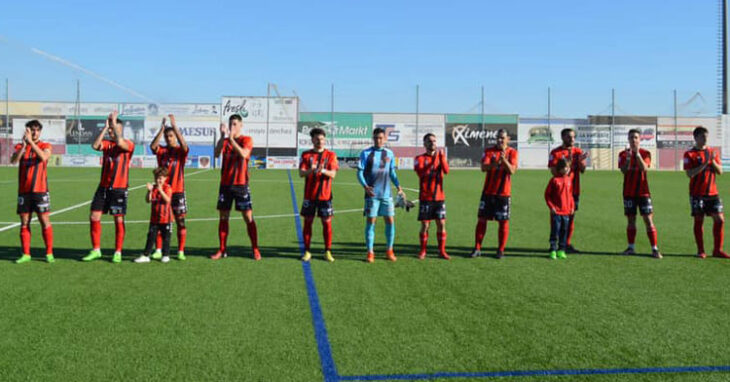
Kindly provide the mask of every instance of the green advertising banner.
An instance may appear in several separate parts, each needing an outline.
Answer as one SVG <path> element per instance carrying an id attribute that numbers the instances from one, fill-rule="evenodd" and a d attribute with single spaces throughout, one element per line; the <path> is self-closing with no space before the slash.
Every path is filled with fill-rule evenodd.
<path id="1" fill-rule="evenodd" d="M 314 128 L 321 128 L 325 130 L 327 134 L 327 147 L 332 150 L 341 158 L 354 158 L 358 156 L 360 151 L 367 147 L 371 144 L 372 124 L 373 119 L 371 113 L 336 113 L 317 112 L 313 113 L 300 113 L 298 125 L 298 143 L 299 153 L 307 150 L 312 147 L 309 131 Z"/>

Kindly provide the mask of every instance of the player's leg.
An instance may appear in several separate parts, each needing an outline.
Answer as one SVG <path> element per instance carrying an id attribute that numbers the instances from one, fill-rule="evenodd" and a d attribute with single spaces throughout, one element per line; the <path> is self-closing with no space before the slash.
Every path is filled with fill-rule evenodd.
<path id="1" fill-rule="evenodd" d="M 470 256 L 474 258 L 481 255 L 481 249 L 484 237 L 486 233 L 487 227 L 487 219 L 492 213 L 493 208 L 490 205 L 490 199 L 486 195 L 482 195 L 479 206 L 478 211 L 478 221 L 475 230 L 475 244 L 473 252 Z"/>
<path id="2" fill-rule="evenodd" d="M 580 251 L 575 248 L 572 244 L 572 238 L 574 233 L 575 223 L 575 215 L 579 209 L 580 197 L 579 195 L 573 195 L 575 210 L 575 212 L 569 216 L 567 239 L 567 246 L 566 253 L 580 253 Z"/>
<path id="3" fill-rule="evenodd" d="M 376 221 L 380 204 L 378 199 L 372 198 L 366 198 L 365 203 L 364 214 L 366 218 L 365 225 L 364 236 L 367 253 L 366 262 L 374 262 L 374 249 L 375 229 Z"/>
<path id="4" fill-rule="evenodd" d="M 445 216 L 440 219 L 436 219 L 437 231 L 437 240 L 438 244 L 439 256 L 449 261 L 450 257 L 446 251 L 446 240 L 447 236 L 446 229 L 446 221 Z"/>
<path id="5" fill-rule="evenodd" d="M 40 223 L 42 231 L 42 236 L 45 244 L 46 250 L 46 260 L 48 263 L 52 263 L 56 260 L 53 255 L 53 229 L 50 220 L 50 213 L 47 211 L 37 214 L 38 220 Z"/>
<path id="6" fill-rule="evenodd" d="M 156 224 L 150 223 L 148 227 L 148 231 L 144 250 L 142 255 L 133 260 L 136 263 L 150 263 L 150 255 L 156 247 L 157 238 L 160 237 L 160 233 Z"/>
<path id="7" fill-rule="evenodd" d="M 566 258 L 567 241 L 569 222 L 570 217 L 565 215 L 558 215 L 556 220 L 557 226 L 557 236 L 558 234 L 557 245 L 558 249 L 556 253 L 557 258 L 564 259 Z"/>
<path id="8" fill-rule="evenodd" d="M 122 251 L 124 240 L 126 234 L 126 230 L 125 219 L 124 214 L 114 214 L 115 232 L 115 251 L 111 262 L 120 263 L 122 260 Z"/>
<path id="9" fill-rule="evenodd" d="M 89 222 L 90 220 L 90 238 L 92 249 L 86 256 L 81 259 L 84 261 L 90 261 L 101 258 L 100 242 L 102 231 L 101 219 L 103 212 L 108 211 L 108 207 L 106 195 L 106 191 L 103 187 L 98 187 L 93 197 L 90 209 Z"/>
<path id="10" fill-rule="evenodd" d="M 31 259 L 30 251 L 31 237 L 30 222 L 31 218 L 31 214 L 28 212 L 19 212 L 20 224 L 20 231 L 19 235 L 21 246 L 21 255 L 15 262 L 19 264 L 29 262 Z"/>
<path id="11" fill-rule="evenodd" d="M 560 228 L 561 221 L 559 216 L 551 213 L 550 218 L 550 224 L 549 247 L 549 256 L 552 260 L 557 258 L 557 253 L 559 240 Z"/>
<path id="12" fill-rule="evenodd" d="M 642 217 L 644 221 L 646 228 L 647 234 L 652 250 L 652 255 L 654 258 L 661 259 L 662 256 L 658 249 L 658 244 L 657 231 L 653 221 L 653 213 L 646 214 L 642 213 Z"/>
<path id="13" fill-rule="evenodd" d="M 420 250 L 418 256 L 419 259 L 425 259 L 427 252 L 428 236 L 428 232 L 430 225 L 430 220 L 421 220 L 421 227 L 419 233 Z M 423 206 L 424 201 L 421 205 Z"/>
<path id="14" fill-rule="evenodd" d="M 730 258 L 730 255 L 729 255 L 723 251 L 724 239 L 724 214 L 721 212 L 712 215 L 713 221 L 713 237 L 714 241 L 713 250 L 713 256 L 723 258 Z"/>
<path id="15" fill-rule="evenodd" d="M 177 258 L 182 261 L 186 259 L 184 252 L 185 248 L 187 232 L 186 229 L 185 214 L 179 214 L 175 216 L 175 220 L 177 228 L 178 250 Z"/>
<path id="16" fill-rule="evenodd" d="M 304 225 L 302 229 L 302 235 L 304 243 L 305 252 L 301 259 L 303 261 L 309 261 L 311 258 L 311 254 L 310 250 L 311 246 L 312 228 L 315 215 L 310 216 L 304 216 Z"/>
<path id="17" fill-rule="evenodd" d="M 169 262 L 170 241 L 171 237 L 171 229 L 172 225 L 169 223 L 165 224 L 159 224 L 158 229 L 162 238 L 162 255 L 161 262 L 165 263 Z"/>
<path id="18" fill-rule="evenodd" d="M 247 210 L 242 212 L 243 219 L 246 223 L 247 231 L 251 244 L 252 250 L 252 255 L 255 260 L 260 260 L 261 256 L 258 245 L 257 227 L 254 219 L 252 209 Z"/>
<path id="19" fill-rule="evenodd" d="M 697 249 L 697 257 L 705 259 L 706 255 L 704 247 L 704 237 L 703 239 L 704 231 L 703 227 L 704 221 L 704 200 L 700 197 L 692 197 L 691 195 L 690 200 L 691 213 L 694 222 L 693 227 L 693 231 Z"/>
<path id="20" fill-rule="evenodd" d="M 233 197 L 230 186 L 220 186 L 218 200 L 216 208 L 219 212 L 218 234 L 219 238 L 219 248 L 217 252 L 209 257 L 213 260 L 218 260 L 227 256 L 226 250 L 227 244 L 227 239 L 229 231 L 229 219 L 230 211 L 233 201 Z"/>
<path id="21" fill-rule="evenodd" d="M 385 227 L 384 233 L 386 240 L 386 258 L 391 261 L 396 261 L 396 257 L 393 250 L 396 231 L 394 219 L 395 211 L 393 202 L 391 198 L 386 198 L 381 201 L 381 203 L 378 215 L 384 217 Z"/>
<path id="22" fill-rule="evenodd" d="M 496 259 L 501 259 L 504 255 L 506 245 L 509 235 L 509 225 L 511 201 L 511 197 L 500 197 L 495 199 L 496 204 L 497 203 L 495 215 L 495 219 L 497 220 L 499 225 L 498 230 L 498 248 L 495 255 Z"/>
<path id="23" fill-rule="evenodd" d="M 333 231 L 332 230 L 332 224 L 333 210 L 331 201 L 326 202 L 321 202 L 322 206 L 318 206 L 318 213 L 321 219 L 323 228 L 323 237 L 325 248 L 325 253 L 324 257 L 326 261 L 333 262 L 334 258 L 331 252 Z"/>
<path id="24" fill-rule="evenodd" d="M 627 226 L 626 231 L 628 247 L 624 250 L 623 255 L 635 255 L 635 241 L 637 233 L 636 222 L 636 216 L 635 212 L 630 214 L 626 215 L 627 221 Z"/>

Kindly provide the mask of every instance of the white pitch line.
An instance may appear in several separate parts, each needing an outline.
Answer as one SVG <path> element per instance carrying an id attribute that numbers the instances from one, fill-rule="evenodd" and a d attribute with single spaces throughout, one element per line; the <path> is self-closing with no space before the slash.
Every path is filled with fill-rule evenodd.
<path id="1" fill-rule="evenodd" d="M 87 205 L 91 204 L 92 200 L 87 200 L 89 201 L 84 202 L 55 211 L 52 212 L 48 215 L 51 216 L 69 211 Z M 13 224 L 0 228 L 0 232 L 6 231 L 20 226 L 20 223 L 13 223 Z M 146 183 L 141 185 L 133 187 L 128 189 L 128 191 L 133 191 L 141 188 L 146 187 Z M 205 172 L 210 170 L 202 170 L 186 175 L 187 176 L 191 176 L 200 173 Z M 37 217 L 31 218 L 31 222 L 37 221 Z"/>

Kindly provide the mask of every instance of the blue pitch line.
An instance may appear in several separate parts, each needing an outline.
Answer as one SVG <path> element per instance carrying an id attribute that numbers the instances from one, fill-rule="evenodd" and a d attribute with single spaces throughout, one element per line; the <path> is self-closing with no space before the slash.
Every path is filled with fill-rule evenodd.
<path id="1" fill-rule="evenodd" d="M 395 380 L 418 380 L 442 378 L 480 378 L 513 377 L 538 376 L 583 375 L 605 375 L 628 374 L 671 373 L 727 372 L 730 372 L 730 366 L 691 366 L 689 367 L 665 367 L 643 368 L 584 369 L 542 370 L 501 371 L 497 372 L 445 372 L 414 374 L 392 374 L 372 375 L 350 376 L 340 376 L 340 380 L 345 381 L 372 381 Z"/>
<path id="2" fill-rule="evenodd" d="M 312 273 L 310 262 L 302 262 L 302 264 L 312 318 L 317 345 L 320 358 L 321 366 L 325 382 L 336 382 L 340 380 L 333 357 L 321 308 Z M 298 213 L 298 205 L 290 169 L 287 171 L 290 187 L 292 205 L 295 216 L 295 222 L 301 255 L 303 255 L 305 250 L 300 217 Z"/>

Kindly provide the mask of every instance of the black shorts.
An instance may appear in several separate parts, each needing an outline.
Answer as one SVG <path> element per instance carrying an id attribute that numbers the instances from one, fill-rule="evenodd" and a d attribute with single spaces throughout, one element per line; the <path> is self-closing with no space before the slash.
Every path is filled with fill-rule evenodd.
<path id="1" fill-rule="evenodd" d="M 231 205 L 235 202 L 235 209 L 238 211 L 245 211 L 252 210 L 252 205 L 249 187 L 246 185 L 242 186 L 220 186 L 217 207 L 218 210 L 229 211 L 231 210 Z"/>
<path id="2" fill-rule="evenodd" d="M 104 188 L 99 186 L 94 194 L 91 206 L 91 211 L 101 211 L 105 214 L 110 214 L 116 216 L 122 216 L 126 214 L 127 207 L 128 193 L 128 189 L 118 189 Z"/>
<path id="3" fill-rule="evenodd" d="M 717 196 L 690 196 L 691 214 L 693 216 L 709 215 L 718 214 L 723 212 L 723 207 L 722 200 Z"/>
<path id="4" fill-rule="evenodd" d="M 446 218 L 446 210 L 445 201 L 419 201 L 419 210 L 418 219 L 419 221 L 442 220 Z"/>
<path id="5" fill-rule="evenodd" d="M 510 213 L 511 197 L 505 196 L 487 195 L 483 194 L 480 201 L 478 216 L 481 218 L 485 218 L 488 220 L 507 221 L 510 217 Z"/>
<path id="6" fill-rule="evenodd" d="M 574 212 L 579 210 L 580 195 L 573 195 L 574 205 Z"/>
<path id="7" fill-rule="evenodd" d="M 172 211 L 175 216 L 184 215 L 187 213 L 187 208 L 185 191 L 181 193 L 173 193 L 171 200 L 171 207 Z"/>
<path id="8" fill-rule="evenodd" d="M 301 208 L 300 215 L 307 217 L 312 217 L 316 215 L 320 217 L 328 217 L 333 215 L 332 201 L 316 201 L 304 200 Z"/>
<path id="9" fill-rule="evenodd" d="M 650 197 L 645 196 L 643 197 L 624 197 L 623 201 L 624 207 L 624 214 L 627 216 L 635 216 L 638 210 L 641 216 L 645 216 L 649 215 L 653 213 L 653 207 L 652 202 Z"/>
<path id="10" fill-rule="evenodd" d="M 17 214 L 36 212 L 38 214 L 46 213 L 50 211 L 50 196 L 48 192 L 43 193 L 26 193 L 18 195 L 17 208 Z"/>

